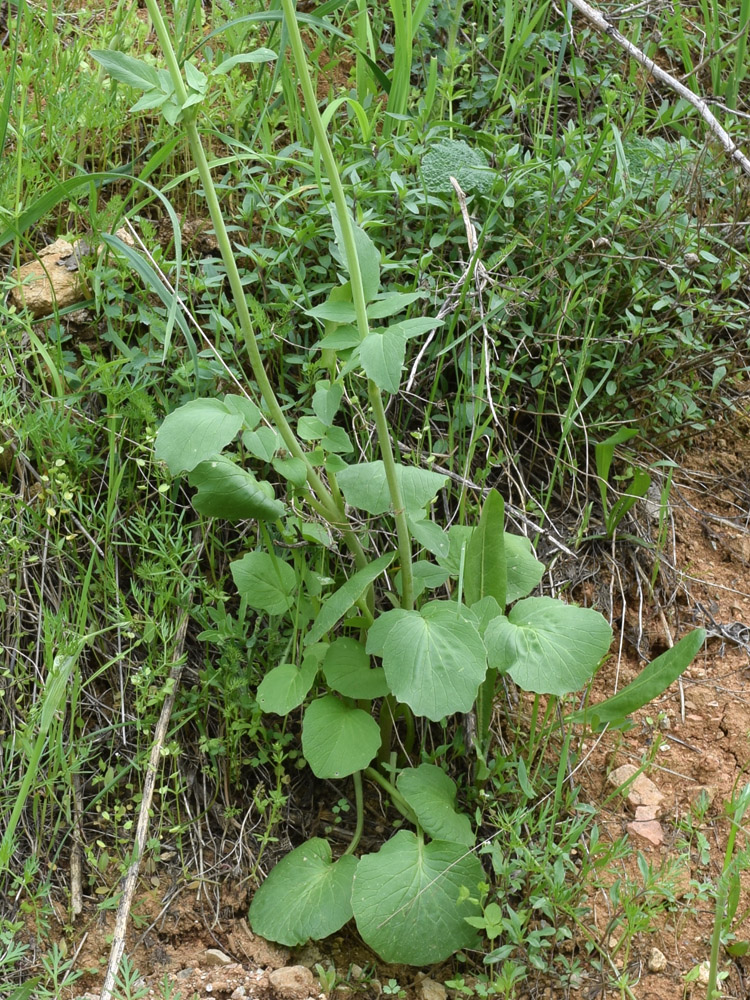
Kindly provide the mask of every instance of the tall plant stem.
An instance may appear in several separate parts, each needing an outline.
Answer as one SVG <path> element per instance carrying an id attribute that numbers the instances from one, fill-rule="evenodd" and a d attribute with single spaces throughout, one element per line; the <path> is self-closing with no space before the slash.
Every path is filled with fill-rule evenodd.
<path id="1" fill-rule="evenodd" d="M 349 526 L 343 506 L 337 503 L 310 462 L 285 416 L 263 365 L 244 291 L 213 182 L 209 165 L 196 123 L 197 107 L 187 109 L 183 123 L 191 153 L 203 186 L 207 205 L 229 281 L 243 337 L 253 373 L 269 415 L 277 428 L 289 452 L 304 463 L 308 484 L 318 499 L 322 512 L 331 525 L 338 528 L 358 567 L 363 568 L 368 561 L 357 535 Z M 166 62 L 178 100 L 183 105 L 188 95 L 174 50 L 168 28 L 162 16 L 157 0 L 146 0 L 146 4 Z"/>
<path id="2" fill-rule="evenodd" d="M 299 80 L 309 117 L 328 179 L 341 230 L 351 283 L 353 301 L 360 340 L 364 340 L 369 332 L 365 295 L 357 252 L 353 225 L 338 167 L 319 111 L 315 92 L 308 67 L 306 54 L 296 18 L 294 0 L 280 0 Z M 401 567 L 402 589 L 402 607 L 409 610 L 413 607 L 413 577 L 411 555 L 411 542 L 393 448 L 380 389 L 368 379 L 368 397 L 373 413 L 379 444 L 395 518 Z"/>

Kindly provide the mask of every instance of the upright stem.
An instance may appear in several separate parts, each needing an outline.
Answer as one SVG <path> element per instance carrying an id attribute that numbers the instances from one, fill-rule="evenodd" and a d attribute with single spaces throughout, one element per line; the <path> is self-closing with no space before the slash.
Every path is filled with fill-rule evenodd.
<path id="1" fill-rule="evenodd" d="M 197 106 L 186 111 L 184 123 L 190 150 L 203 186 L 207 205 L 229 281 L 251 367 L 269 415 L 277 428 L 289 452 L 304 463 L 308 484 L 316 495 L 327 520 L 341 530 L 345 543 L 353 555 L 358 568 L 363 568 L 369 562 L 354 531 L 349 527 L 343 506 L 336 503 L 300 445 L 282 410 L 263 365 L 243 287 L 214 186 L 209 165 L 195 121 L 197 113 Z M 146 0 L 148 10 L 171 76 L 177 98 L 182 105 L 189 94 L 184 84 L 169 32 L 158 5 L 158 0 Z"/>
<path id="2" fill-rule="evenodd" d="M 365 295 L 357 252 L 352 220 L 335 158 L 319 111 L 315 92 L 308 67 L 306 54 L 296 18 L 294 0 L 280 0 L 300 83 L 309 117 L 328 179 L 341 230 L 351 283 L 353 301 L 360 340 L 364 340 L 369 332 Z M 373 414 L 395 518 L 402 575 L 402 606 L 409 611 L 413 606 L 413 578 L 411 554 L 411 542 L 401 490 L 396 468 L 396 462 L 380 390 L 372 381 L 368 379 L 368 396 Z"/>

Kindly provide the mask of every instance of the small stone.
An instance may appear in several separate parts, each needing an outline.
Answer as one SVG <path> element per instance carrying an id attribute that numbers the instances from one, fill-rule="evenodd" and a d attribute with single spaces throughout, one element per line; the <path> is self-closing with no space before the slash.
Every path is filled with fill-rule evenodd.
<path id="1" fill-rule="evenodd" d="M 356 964 L 351 964 L 349 970 L 349 975 L 353 981 L 359 981 L 363 978 L 364 974 L 363 968 Z"/>
<path id="2" fill-rule="evenodd" d="M 425 978 L 420 983 L 418 987 L 418 995 L 424 1000 L 446 1000 L 447 996 L 447 988 L 442 984 L 429 978 Z"/>
<path id="3" fill-rule="evenodd" d="M 667 962 L 666 957 L 659 949 L 654 947 L 650 951 L 647 965 L 649 972 L 654 973 L 662 972 L 666 968 Z"/>
<path id="4" fill-rule="evenodd" d="M 233 991 L 231 995 L 230 1000 L 243 1000 L 246 996 L 246 988 L 243 986 L 239 986 Z"/>
<path id="5" fill-rule="evenodd" d="M 702 985 L 706 986 L 708 984 L 710 976 L 710 964 L 708 961 L 704 961 L 699 965 L 698 972 L 698 982 Z"/>
<path id="6" fill-rule="evenodd" d="M 311 971 L 304 966 L 289 966 L 274 970 L 269 975 L 269 981 L 274 990 L 278 1000 L 307 1000 L 313 994 L 317 995 L 318 987 Z"/>
<path id="7" fill-rule="evenodd" d="M 200 965 L 208 968 L 228 965 L 233 963 L 234 960 L 218 949 L 212 948 L 204 951 L 201 956 Z"/>
<path id="8" fill-rule="evenodd" d="M 189 967 L 181 970 L 175 974 L 178 980 L 182 980 L 190 978 L 195 970 Z"/>
<path id="9" fill-rule="evenodd" d="M 655 819 L 648 817 L 650 816 L 640 817 L 636 816 L 635 820 L 627 824 L 627 831 L 647 841 L 655 846 L 660 846 L 664 841 L 664 833 L 660 823 Z"/>
<path id="10" fill-rule="evenodd" d="M 654 815 L 658 815 L 659 809 L 664 797 L 655 784 L 642 773 L 638 773 L 639 769 L 631 764 L 625 764 L 610 772 L 607 778 L 608 782 L 615 787 L 619 787 L 632 779 L 627 792 L 627 799 L 633 807 L 648 806 L 654 810 Z"/>

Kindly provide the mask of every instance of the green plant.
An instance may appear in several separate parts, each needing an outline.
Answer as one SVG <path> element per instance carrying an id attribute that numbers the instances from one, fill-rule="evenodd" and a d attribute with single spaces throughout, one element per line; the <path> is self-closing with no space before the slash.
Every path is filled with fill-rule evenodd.
<path id="1" fill-rule="evenodd" d="M 324 328 L 319 347 L 328 377 L 316 380 L 311 415 L 301 415 L 294 430 L 265 368 L 196 124 L 196 112 L 208 93 L 208 77 L 187 61 L 185 85 L 163 18 L 153 0 L 147 3 L 170 72 L 156 71 L 114 50 L 95 55 L 115 78 L 145 90 L 145 100 L 185 129 L 203 184 L 259 395 L 257 403 L 246 393 L 194 399 L 169 414 L 157 434 L 156 454 L 175 475 L 187 474 L 196 511 L 207 516 L 258 521 L 255 547 L 230 567 L 243 607 L 268 617 L 270 628 L 285 637 L 282 663 L 269 669 L 258 688 L 258 705 L 283 717 L 304 706 L 301 738 L 304 757 L 318 779 L 352 779 L 356 811 L 355 835 L 341 858 L 334 861 L 329 843 L 319 837 L 295 849 L 274 868 L 253 899 L 249 918 L 257 933 L 289 945 L 332 933 L 354 916 L 363 939 L 386 960 L 426 965 L 479 942 L 473 922 L 490 929 L 475 894 L 483 880 L 470 816 L 457 807 L 457 786 L 443 768 L 429 761 L 414 766 L 392 746 L 396 719 L 404 719 L 406 758 L 413 751 L 415 718 L 437 722 L 457 712 L 477 714 L 475 753 L 484 774 L 491 739 L 490 714 L 498 676 L 508 674 L 522 689 L 559 698 L 586 685 L 609 648 L 612 631 L 599 613 L 543 597 L 528 598 L 544 571 L 526 539 L 505 532 L 503 501 L 490 490 L 475 527 L 456 525 L 445 531 L 428 516 L 428 508 L 447 481 L 443 474 L 397 461 L 383 400 L 399 390 L 409 340 L 439 324 L 433 319 L 402 317 L 421 294 L 383 287 L 381 254 L 363 225 L 355 224 L 315 97 L 291 0 L 282 0 L 286 29 L 333 203 L 330 210 L 339 267 L 347 277 L 306 313 Z M 643 672 L 647 677 L 596 709 L 596 720 L 622 719 L 686 667 L 704 638 L 699 630 Z M 355 858 L 364 822 L 363 775 L 386 791 L 392 806 L 415 830 L 400 829 L 378 852 Z M 372 415 L 380 459 L 346 461 L 356 451 L 348 434 L 337 423 L 345 390 L 355 396 L 361 387 Z M 331 532 L 347 547 L 355 566 L 337 569 L 328 595 L 315 583 L 314 568 L 333 545 Z M 365 533 L 356 527 L 363 516 L 394 519 L 397 544 L 374 559 L 367 553 L 377 520 Z M 286 499 L 277 499 L 274 484 L 247 469 L 246 455 L 286 484 Z M 291 542 L 298 530 L 308 544 L 285 559 L 275 553 L 274 541 Z M 385 589 L 374 586 L 396 565 Z M 428 599 L 440 587 L 449 595 Z M 379 725 L 371 713 L 379 703 Z"/>
<path id="2" fill-rule="evenodd" d="M 608 496 L 609 475 L 616 447 L 637 435 L 638 431 L 633 428 L 622 428 L 602 442 L 595 443 L 595 452 L 596 468 L 605 522 L 605 532 L 608 539 L 612 537 L 617 528 L 637 501 L 645 496 L 651 484 L 651 476 L 642 470 L 635 468 L 632 473 L 632 481 L 627 484 L 625 493 L 610 507 Z"/>

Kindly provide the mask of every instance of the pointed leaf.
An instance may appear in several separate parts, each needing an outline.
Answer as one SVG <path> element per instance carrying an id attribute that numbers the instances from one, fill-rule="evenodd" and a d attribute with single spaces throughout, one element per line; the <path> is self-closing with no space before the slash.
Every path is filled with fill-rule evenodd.
<path id="1" fill-rule="evenodd" d="M 226 394 L 224 398 L 224 404 L 229 412 L 241 414 L 246 429 L 251 430 L 255 428 L 260 423 L 261 417 L 261 412 L 255 403 L 247 397 L 236 394 Z"/>
<path id="2" fill-rule="evenodd" d="M 322 664 L 323 672 L 329 687 L 333 690 L 349 698 L 370 700 L 387 695 L 389 691 L 383 668 L 371 669 L 370 660 L 363 645 L 352 638 L 343 637 L 336 640 L 329 646 Z"/>
<path id="3" fill-rule="evenodd" d="M 337 623 L 365 592 L 370 585 L 387 567 L 394 558 L 395 552 L 385 554 L 354 574 L 324 602 L 310 631 L 304 639 L 305 645 L 317 642 Z"/>
<path id="4" fill-rule="evenodd" d="M 487 668 L 485 647 L 475 625 L 464 619 L 455 603 L 436 601 L 428 604 L 419 612 L 405 612 L 388 632 L 383 649 L 383 666 L 390 689 L 398 700 L 407 703 L 416 714 L 437 721 L 450 714 L 470 711 Z"/>
<path id="5" fill-rule="evenodd" d="M 277 56 L 273 50 L 264 47 L 260 47 L 252 51 L 245 53 L 240 53 L 230 57 L 218 64 L 213 70 L 211 75 L 219 75 L 229 73 L 236 65 L 243 64 L 252 64 L 263 63 L 275 60 Z"/>
<path id="6" fill-rule="evenodd" d="M 321 939 L 339 930 L 352 916 L 351 896 L 353 880 L 358 864 L 357 859 L 351 856 L 343 856 L 333 864 L 329 843 L 321 838 L 315 838 L 292 851 L 275 866 L 255 894 L 250 906 L 249 919 L 253 931 L 264 938 L 291 947 L 306 943 L 310 939 Z"/>
<path id="7" fill-rule="evenodd" d="M 490 666 L 502 673 L 509 673 L 515 682 L 524 690 L 561 696 L 581 689 L 588 681 L 607 652 L 612 640 L 612 630 L 602 615 L 591 609 L 576 607 L 548 597 L 525 599 L 514 606 L 507 618 L 501 616 L 490 623 L 484 633 Z"/>
<path id="8" fill-rule="evenodd" d="M 596 705 L 592 705 L 567 717 L 569 722 L 589 723 L 597 730 L 608 724 L 621 725 L 628 716 L 657 698 L 678 678 L 697 655 L 706 638 L 706 630 L 696 629 L 685 636 L 673 647 L 662 654 L 645 667 L 635 679 L 617 694 Z"/>
<path id="9" fill-rule="evenodd" d="M 506 573 L 506 560 L 504 542 L 504 502 L 499 493 L 492 489 L 484 502 L 479 522 L 471 537 L 466 550 L 464 580 L 463 585 L 466 602 L 470 606 L 487 597 L 494 597 L 501 609 L 505 609 L 507 584 Z"/>
<path id="10" fill-rule="evenodd" d="M 231 412 L 221 400 L 207 398 L 192 400 L 167 415 L 157 433 L 155 448 L 156 458 L 165 462 L 173 474 L 192 470 L 200 463 L 215 456 L 234 439 L 243 423 L 243 416 L 236 412 Z"/>
<path id="11" fill-rule="evenodd" d="M 318 663 L 315 657 L 309 656 L 304 659 L 301 669 L 292 663 L 282 664 L 272 669 L 262 680 L 257 691 L 257 702 L 262 711 L 284 716 L 302 704 L 314 683 L 318 670 Z"/>
<path id="12" fill-rule="evenodd" d="M 427 518 L 417 519 L 409 517 L 408 522 L 410 531 L 417 542 L 435 556 L 441 558 L 447 557 L 450 545 L 448 535 L 439 525 Z"/>
<path id="13" fill-rule="evenodd" d="M 319 420 L 326 426 L 332 426 L 337 413 L 340 407 L 343 394 L 343 385 L 339 382 L 331 383 L 327 380 L 320 380 L 316 385 L 316 389 L 312 401 L 312 407 Z"/>
<path id="14" fill-rule="evenodd" d="M 362 228 L 352 221 L 354 240 L 364 292 L 366 302 L 370 302 L 377 294 L 380 288 L 380 254 L 370 238 Z M 335 207 L 331 206 L 331 213 L 334 230 L 336 237 L 336 244 L 347 272 L 351 275 L 351 269 L 348 259 L 340 222 Z"/>
<path id="15" fill-rule="evenodd" d="M 380 730 L 374 719 L 367 713 L 359 709 L 350 707 L 334 695 L 327 695 L 312 702 L 305 711 L 302 729 L 302 747 L 304 756 L 314 774 L 320 778 L 341 778 L 367 767 L 376 755 L 380 746 Z"/>
<path id="16" fill-rule="evenodd" d="M 388 293 L 378 297 L 367 306 L 367 313 L 369 320 L 387 318 L 402 312 L 415 301 L 425 296 L 425 292 L 420 292 L 403 293 L 399 292 L 393 293 Z"/>
<path id="17" fill-rule="evenodd" d="M 361 858 L 355 875 L 352 896 L 354 914 L 361 937 L 384 961 L 422 966 L 443 961 L 459 949 L 477 947 L 477 933 L 466 923 L 465 917 L 479 916 L 478 885 L 485 878 L 477 857 L 460 845 L 435 840 L 426 846 L 410 831 L 400 831 L 379 850 Z M 469 898 L 464 898 L 463 888 L 469 889 Z"/>
<path id="18" fill-rule="evenodd" d="M 293 568 L 282 560 L 265 552 L 256 551 L 245 554 L 241 559 L 232 562 L 230 568 L 234 582 L 241 597 L 246 598 L 249 606 L 255 610 L 277 615 L 282 614 L 290 608 L 294 602 L 293 596 L 296 585 L 296 576 Z"/>
<path id="19" fill-rule="evenodd" d="M 456 809 L 457 789 L 452 779 L 440 768 L 434 765 L 423 764 L 416 768 L 407 768 L 400 772 L 397 779 L 397 787 L 415 813 L 420 825 L 432 839 L 442 840 L 471 847 L 476 842 L 469 817 Z"/>
<path id="20" fill-rule="evenodd" d="M 249 452 L 255 457 L 264 462 L 271 462 L 281 443 L 278 434 L 273 428 L 266 426 L 260 426 L 257 430 L 247 431 L 242 435 L 242 442 Z"/>
<path id="21" fill-rule="evenodd" d="M 190 484 L 198 490 L 192 501 L 195 510 L 208 516 L 225 518 L 232 521 L 254 518 L 261 520 L 277 520 L 284 512 L 284 505 L 273 497 L 273 488 L 267 483 L 260 484 L 253 475 L 235 464 L 230 458 L 218 455 L 209 460 L 202 462 L 191 471 L 188 477 Z"/>

